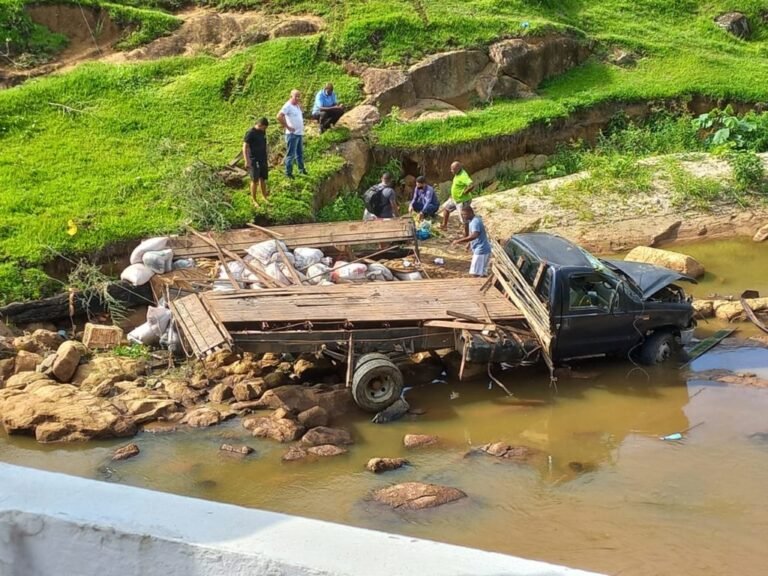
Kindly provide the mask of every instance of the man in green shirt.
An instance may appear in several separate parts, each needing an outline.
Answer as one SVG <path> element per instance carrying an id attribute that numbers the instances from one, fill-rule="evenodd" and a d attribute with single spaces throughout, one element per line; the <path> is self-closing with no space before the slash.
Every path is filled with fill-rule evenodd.
<path id="1" fill-rule="evenodd" d="M 450 167 L 453 177 L 451 188 L 451 197 L 442 205 L 443 215 L 443 220 L 441 226 L 442 231 L 447 229 L 450 213 L 459 209 L 459 214 L 460 220 L 464 225 L 464 236 L 468 236 L 468 223 L 464 221 L 461 212 L 462 207 L 471 205 L 471 194 L 475 187 L 474 183 L 460 162 L 454 161 Z"/>

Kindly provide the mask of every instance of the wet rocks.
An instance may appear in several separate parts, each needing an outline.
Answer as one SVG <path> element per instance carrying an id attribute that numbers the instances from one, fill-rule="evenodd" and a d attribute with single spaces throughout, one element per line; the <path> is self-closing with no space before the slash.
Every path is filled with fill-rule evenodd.
<path id="1" fill-rule="evenodd" d="M 374 473 L 380 473 L 397 469 L 409 464 L 409 461 L 403 458 L 372 458 L 367 462 L 366 467 L 367 470 Z"/>
<path id="2" fill-rule="evenodd" d="M 243 426 L 247 429 L 252 432 L 253 436 L 272 439 L 282 443 L 298 440 L 304 432 L 305 428 L 292 419 L 285 417 L 261 417 L 256 416 L 247 418 L 243 422 Z"/>
<path id="3" fill-rule="evenodd" d="M 246 456 L 254 452 L 254 449 L 246 445 L 231 445 L 225 443 L 220 446 L 220 451 L 235 454 L 237 455 Z"/>
<path id="4" fill-rule="evenodd" d="M 403 439 L 403 445 L 409 449 L 420 448 L 437 445 L 439 441 L 439 437 L 434 435 L 418 434 L 406 434 Z"/>
<path id="5" fill-rule="evenodd" d="M 180 422 L 193 427 L 207 427 L 215 425 L 222 421 L 222 414 L 214 408 L 205 406 L 188 412 Z"/>
<path id="6" fill-rule="evenodd" d="M 224 383 L 219 383 L 212 388 L 209 392 L 209 401 L 215 403 L 222 403 L 229 399 L 233 398 L 233 390 L 231 386 Z"/>
<path id="7" fill-rule="evenodd" d="M 645 263 L 665 267 L 670 269 L 695 278 L 702 276 L 705 272 L 703 265 L 693 258 L 685 254 L 644 246 L 640 246 L 635 248 L 626 255 L 625 260 L 629 261 Z"/>
<path id="8" fill-rule="evenodd" d="M 391 422 L 399 419 L 410 411 L 410 407 L 406 400 L 402 397 L 397 399 L 394 403 L 385 409 L 379 412 L 372 418 L 371 422 L 381 424 Z"/>
<path id="9" fill-rule="evenodd" d="M 336 456 L 348 453 L 348 450 L 332 444 L 328 444 L 324 445 L 315 446 L 311 447 L 306 450 L 308 454 L 315 456 L 322 457 L 329 457 Z"/>
<path id="10" fill-rule="evenodd" d="M 717 26 L 737 37 L 743 39 L 749 38 L 751 34 L 751 29 L 747 18 L 742 12 L 729 12 L 716 17 L 714 21 Z"/>
<path id="11" fill-rule="evenodd" d="M 278 388 L 290 384 L 290 379 L 288 374 L 281 370 L 276 370 L 267 374 L 263 378 L 263 382 L 261 387 L 264 391 Z"/>
<path id="12" fill-rule="evenodd" d="M 477 451 L 502 459 L 522 463 L 527 463 L 533 458 L 540 456 L 542 453 L 540 450 L 520 445 L 516 446 L 501 442 L 496 442 L 481 446 Z"/>
<path id="13" fill-rule="evenodd" d="M 140 448 L 134 443 L 132 443 L 115 450 L 112 457 L 112 461 L 118 461 L 128 459 L 137 455 L 140 453 Z"/>
<path id="14" fill-rule="evenodd" d="M 248 379 L 250 380 L 245 380 L 235 383 L 232 388 L 232 397 L 238 402 L 245 402 L 256 399 L 261 395 L 260 384 L 264 381 L 261 379 Z"/>
<path id="15" fill-rule="evenodd" d="M 299 423 L 308 429 L 318 427 L 328 426 L 329 421 L 328 412 L 320 406 L 315 406 L 298 414 L 297 418 Z"/>
<path id="16" fill-rule="evenodd" d="M 308 431 L 301 439 L 302 444 L 309 446 L 317 446 L 330 444 L 336 446 L 345 445 L 349 445 L 354 443 L 350 434 L 346 430 L 319 426 Z"/>
<path id="17" fill-rule="evenodd" d="M 372 497 L 375 501 L 385 504 L 395 509 L 420 510 L 435 507 L 459 500 L 468 496 L 462 491 L 452 487 L 416 482 L 407 482 L 373 491 Z"/>
<path id="18" fill-rule="evenodd" d="M 281 457 L 282 461 L 286 462 L 290 462 L 294 461 L 301 460 L 307 457 L 307 450 L 299 446 L 293 446 Z"/>
<path id="19" fill-rule="evenodd" d="M 757 230 L 752 238 L 754 242 L 762 242 L 768 239 L 768 223 Z"/>

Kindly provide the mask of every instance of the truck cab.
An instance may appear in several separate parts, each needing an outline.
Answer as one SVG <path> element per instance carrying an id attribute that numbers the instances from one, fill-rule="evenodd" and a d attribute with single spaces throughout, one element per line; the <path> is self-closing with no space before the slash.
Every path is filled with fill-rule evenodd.
<path id="1" fill-rule="evenodd" d="M 681 280 L 695 283 L 693 279 L 668 269 L 642 263 L 600 259 L 560 236 L 543 233 L 525 233 L 512 236 L 503 248 L 549 311 L 553 338 L 551 353 L 553 360 L 559 363 L 571 359 L 601 356 L 630 356 L 646 364 L 662 363 L 678 347 L 690 341 L 695 324 L 693 308 L 683 289 L 673 283 Z"/>

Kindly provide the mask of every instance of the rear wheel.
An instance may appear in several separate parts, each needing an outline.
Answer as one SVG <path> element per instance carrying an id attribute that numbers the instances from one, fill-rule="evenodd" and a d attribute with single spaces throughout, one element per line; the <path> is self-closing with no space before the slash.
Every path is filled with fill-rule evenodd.
<path id="1" fill-rule="evenodd" d="M 353 397 L 358 406 L 364 410 L 371 412 L 379 412 L 394 403 L 401 396 L 403 385 L 403 376 L 398 367 L 387 359 L 375 358 L 358 365 L 353 375 L 352 388 Z"/>
<path id="2" fill-rule="evenodd" d="M 664 363 L 674 354 L 676 346 L 674 335 L 670 332 L 666 331 L 657 331 L 648 336 L 639 351 L 638 358 L 641 363 L 647 365 L 654 365 Z"/>

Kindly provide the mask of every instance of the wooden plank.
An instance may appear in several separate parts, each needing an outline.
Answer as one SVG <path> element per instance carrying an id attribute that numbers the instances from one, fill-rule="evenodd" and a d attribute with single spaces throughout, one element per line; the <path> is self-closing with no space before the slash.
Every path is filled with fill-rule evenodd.
<path id="1" fill-rule="evenodd" d="M 426 327 L 431 327 L 469 330 L 478 331 L 496 331 L 497 327 L 495 324 L 488 324 L 441 320 L 429 320 L 422 323 Z"/>
<path id="2" fill-rule="evenodd" d="M 542 261 L 539 266 L 537 270 L 536 274 L 532 283 L 533 292 L 537 292 L 544 275 L 547 265 L 547 261 Z"/>
<path id="3" fill-rule="evenodd" d="M 196 293 L 176 300 L 169 303 L 177 326 L 191 347 L 197 357 L 203 358 L 215 349 L 231 349 L 232 339 L 226 329 L 217 322 L 204 306 L 200 298 Z"/>

